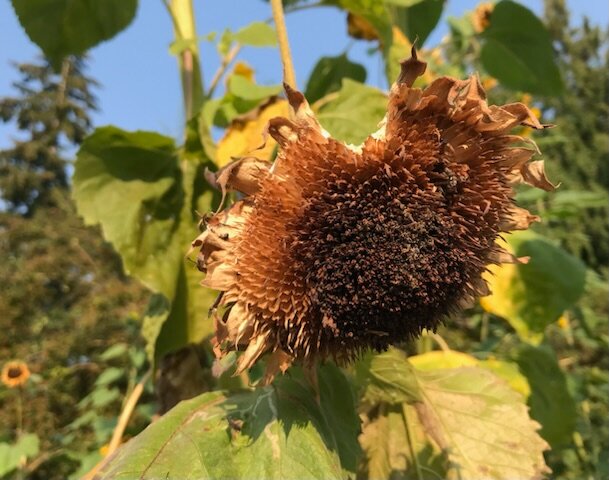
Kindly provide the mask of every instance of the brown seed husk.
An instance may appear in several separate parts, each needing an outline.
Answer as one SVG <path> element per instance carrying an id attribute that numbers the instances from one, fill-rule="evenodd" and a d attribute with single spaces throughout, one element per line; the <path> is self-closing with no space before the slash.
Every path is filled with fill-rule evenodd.
<path id="1" fill-rule="evenodd" d="M 281 146 L 274 165 L 244 158 L 226 167 L 215 177 L 223 190 L 235 189 L 246 196 L 214 216 L 192 246 L 199 251 L 198 265 L 207 275 L 202 284 L 221 291 L 222 318 L 216 313 L 216 354 L 234 349 L 246 351 L 239 357 L 238 372 L 250 367 L 265 353 L 271 353 L 265 381 L 297 359 L 307 364 L 329 357 L 346 363 L 368 348 L 382 350 L 391 344 L 417 337 L 423 329 L 434 330 L 445 317 L 489 291 L 481 275 L 489 264 L 516 260 L 500 249 L 495 242 L 503 232 L 526 228 L 538 218 L 513 203 L 513 184 L 521 181 L 546 190 L 554 187 L 544 175 L 542 163 L 529 161 L 538 151 L 533 143 L 509 132 L 522 124 L 539 130 L 544 127 L 523 103 L 489 107 L 477 76 L 463 81 L 447 77 L 437 78 L 425 89 L 411 87 L 426 66 L 414 55 L 402 64 L 402 72 L 389 93 L 388 111 L 380 129 L 357 148 L 332 139 L 318 124 L 302 93 L 285 87 L 296 120 L 272 118 L 267 131 Z"/>

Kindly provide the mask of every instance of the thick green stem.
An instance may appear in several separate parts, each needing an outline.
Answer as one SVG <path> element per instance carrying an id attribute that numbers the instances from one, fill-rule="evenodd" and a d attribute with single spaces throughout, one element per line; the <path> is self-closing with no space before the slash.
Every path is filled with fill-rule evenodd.
<path id="1" fill-rule="evenodd" d="M 188 46 L 179 54 L 179 63 L 184 103 L 184 109 L 186 120 L 188 120 L 201 108 L 204 98 L 202 74 L 200 67 L 200 59 L 192 0 L 170 0 L 166 4 L 173 21 L 174 27 L 175 37 L 177 41 L 188 41 Z"/>

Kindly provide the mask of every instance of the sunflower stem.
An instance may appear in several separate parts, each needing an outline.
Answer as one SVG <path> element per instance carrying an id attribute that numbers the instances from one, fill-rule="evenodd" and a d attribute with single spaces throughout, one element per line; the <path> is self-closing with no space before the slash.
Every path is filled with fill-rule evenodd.
<path id="1" fill-rule="evenodd" d="M 16 427 L 17 438 L 21 435 L 23 431 L 23 389 L 21 385 L 18 388 L 17 400 L 16 405 L 16 417 L 17 423 Z"/>
<path id="2" fill-rule="evenodd" d="M 174 32 L 176 41 L 181 41 L 188 42 L 188 46 L 181 51 L 178 58 L 181 78 L 185 118 L 187 122 L 202 106 L 204 100 L 202 72 L 200 66 L 200 59 L 194 15 L 193 4 L 192 0 L 162 0 L 169 13 L 174 27 Z"/>
<path id="3" fill-rule="evenodd" d="M 277 35 L 280 51 L 281 59 L 283 67 L 283 81 L 294 89 L 297 89 L 294 69 L 290 49 L 284 15 L 282 0 L 271 0 L 271 4 L 274 22 L 277 31 Z"/>

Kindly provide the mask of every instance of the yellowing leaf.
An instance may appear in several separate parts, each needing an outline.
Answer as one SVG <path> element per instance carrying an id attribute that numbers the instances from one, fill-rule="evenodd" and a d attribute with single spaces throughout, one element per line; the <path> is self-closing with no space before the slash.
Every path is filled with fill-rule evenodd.
<path id="1" fill-rule="evenodd" d="M 269 137 L 263 147 L 260 148 L 264 142 L 263 135 L 264 130 L 269 120 L 274 117 L 288 115 L 288 105 L 286 100 L 278 100 L 267 106 L 263 107 L 255 118 L 246 120 L 235 120 L 227 130 L 224 136 L 218 144 L 217 151 L 217 162 L 218 166 L 223 166 L 230 162 L 233 157 L 240 157 L 248 155 L 265 160 L 271 160 L 272 155 L 276 145 L 275 141 Z"/>
<path id="2" fill-rule="evenodd" d="M 489 370 L 505 380 L 516 391 L 522 394 L 527 399 L 531 393 L 531 388 L 527 379 L 520 371 L 518 367 L 515 363 L 506 361 L 499 360 L 492 358 L 481 360 L 478 365 L 483 368 Z"/>
<path id="3" fill-rule="evenodd" d="M 454 368 L 478 365 L 478 360 L 472 356 L 458 351 L 433 351 L 407 358 L 409 362 L 416 368 L 423 371 L 432 370 L 440 368 Z"/>
<path id="4" fill-rule="evenodd" d="M 549 471 L 543 457 L 543 451 L 548 449 L 548 444 L 537 434 L 540 425 L 529 417 L 523 398 L 493 373 L 479 366 L 463 366 L 455 368 L 432 368 L 433 360 L 449 365 L 476 361 L 473 357 L 455 352 L 430 352 L 407 360 L 391 351 L 379 355 L 369 364 L 378 371 L 378 357 L 388 356 L 385 367 L 392 366 L 394 371 L 401 372 L 401 378 L 387 368 L 380 369 L 388 386 L 394 378 L 399 378 L 401 385 L 415 383 L 418 399 L 400 396 L 393 398 L 370 394 L 369 389 L 378 387 L 374 381 L 365 385 L 364 398 L 376 398 L 377 404 L 368 406 L 362 413 L 363 424 L 360 442 L 364 451 L 362 466 L 365 478 L 401 478 L 494 479 L 517 478 L 526 479 L 541 478 Z M 413 358 L 415 363 L 427 365 L 424 369 L 408 367 Z"/>
<path id="5" fill-rule="evenodd" d="M 510 235 L 508 248 L 515 257 L 530 257 L 528 264 L 507 264 L 489 267 L 491 273 L 485 277 L 493 294 L 481 299 L 480 304 L 486 311 L 506 319 L 521 337 L 532 343 L 537 344 L 541 341 L 546 326 L 558 320 L 565 310 L 571 307 L 583 293 L 586 269 L 580 260 L 572 256 L 543 237 L 533 232 L 515 232 Z"/>
<path id="6" fill-rule="evenodd" d="M 531 390 L 527 380 L 520 372 L 517 365 L 511 362 L 494 359 L 480 360 L 470 355 L 460 352 L 459 351 L 433 351 L 418 355 L 409 357 L 409 361 L 418 371 L 430 371 L 440 369 L 448 369 L 477 366 L 481 367 L 492 372 L 504 380 L 516 391 L 522 394 L 525 398 L 529 397 Z"/>

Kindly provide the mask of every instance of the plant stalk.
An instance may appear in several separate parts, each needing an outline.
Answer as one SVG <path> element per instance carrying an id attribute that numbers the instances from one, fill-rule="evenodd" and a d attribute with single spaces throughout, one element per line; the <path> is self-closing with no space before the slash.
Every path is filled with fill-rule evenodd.
<path id="1" fill-rule="evenodd" d="M 179 54 L 179 64 L 183 96 L 185 118 L 187 122 L 201 107 L 204 99 L 203 84 L 203 80 L 200 65 L 200 59 L 192 0 L 171 0 L 165 3 L 170 14 L 173 22 L 176 41 L 188 41 L 189 45 Z"/>
<path id="2" fill-rule="evenodd" d="M 289 44 L 285 22 L 285 18 L 283 9 L 282 0 L 271 0 L 271 4 L 274 22 L 276 27 L 278 40 L 283 68 L 283 72 L 284 82 L 294 89 L 297 89 L 295 74 Z"/>

